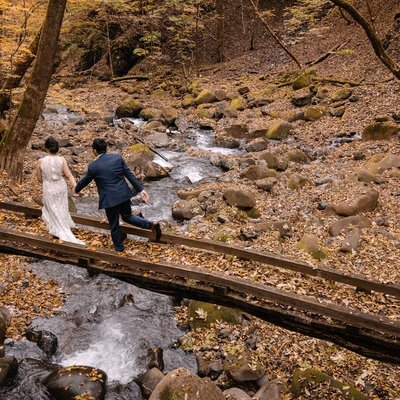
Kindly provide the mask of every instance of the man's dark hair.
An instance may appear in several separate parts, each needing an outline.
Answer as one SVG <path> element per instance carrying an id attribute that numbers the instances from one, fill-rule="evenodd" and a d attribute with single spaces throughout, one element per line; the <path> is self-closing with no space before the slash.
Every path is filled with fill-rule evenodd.
<path id="1" fill-rule="evenodd" d="M 59 144 L 57 140 L 52 137 L 50 137 L 46 139 L 45 144 L 45 148 L 48 149 L 51 154 L 55 154 L 58 152 L 59 148 Z"/>
<path id="2" fill-rule="evenodd" d="M 107 151 L 107 144 L 105 140 L 103 139 L 98 139 L 100 138 L 96 139 L 95 139 L 92 144 L 92 148 L 99 154 L 106 153 Z"/>

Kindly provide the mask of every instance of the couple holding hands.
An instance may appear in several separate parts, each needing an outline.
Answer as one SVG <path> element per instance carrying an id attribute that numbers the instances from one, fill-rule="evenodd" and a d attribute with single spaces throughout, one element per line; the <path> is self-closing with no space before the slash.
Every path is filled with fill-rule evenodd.
<path id="1" fill-rule="evenodd" d="M 124 241 L 126 237 L 120 230 L 119 217 L 125 222 L 153 232 L 154 240 L 159 241 L 161 234 L 160 224 L 132 214 L 130 200 L 134 195 L 127 183 L 127 179 L 145 203 L 149 200 L 149 196 L 139 181 L 130 170 L 119 153 L 107 153 L 107 144 L 104 139 L 95 139 L 92 144 L 93 153 L 96 159 L 90 164 L 84 176 L 77 184 L 64 158 L 57 155 L 59 148 L 58 142 L 50 136 L 45 143 L 45 147 L 48 155 L 43 158 L 39 159 L 36 170 L 39 181 L 43 183 L 43 202 L 42 217 L 46 224 L 50 233 L 61 240 L 81 244 L 86 244 L 75 237 L 70 228 L 75 226 L 68 209 L 68 190 L 65 178 L 77 194 L 93 180 L 96 184 L 99 196 L 99 209 L 104 209 L 110 226 L 112 240 L 115 250 L 120 252 L 124 251 Z"/>

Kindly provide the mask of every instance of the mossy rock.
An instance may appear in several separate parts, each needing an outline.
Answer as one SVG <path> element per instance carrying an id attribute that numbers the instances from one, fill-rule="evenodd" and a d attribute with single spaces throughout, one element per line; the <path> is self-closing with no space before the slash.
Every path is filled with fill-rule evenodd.
<path id="1" fill-rule="evenodd" d="M 373 122 L 364 128 L 362 136 L 362 140 L 385 140 L 391 138 L 399 133 L 399 127 L 395 124 L 384 122 L 383 123 L 379 122 Z"/>
<path id="2" fill-rule="evenodd" d="M 241 317 L 240 312 L 234 309 L 226 307 L 208 303 L 197 301 L 190 300 L 188 310 L 191 329 L 204 328 L 209 328 L 210 326 L 218 321 L 223 321 L 229 324 L 235 325 L 241 323 Z"/>
<path id="3" fill-rule="evenodd" d="M 224 243 L 229 241 L 229 240 L 233 239 L 233 235 L 231 233 L 224 230 L 219 230 L 214 234 L 214 238 L 212 238 L 216 241 L 224 242 Z"/>
<path id="4" fill-rule="evenodd" d="M 140 117 L 147 121 L 150 120 L 154 119 L 159 118 L 160 114 L 160 111 L 156 109 L 152 108 L 145 108 L 141 110 L 139 114 Z"/>
<path id="5" fill-rule="evenodd" d="M 152 158 L 153 157 L 153 153 L 147 145 L 139 143 L 133 145 L 128 148 L 128 152 L 135 155 L 144 155 L 148 156 Z"/>
<path id="6" fill-rule="evenodd" d="M 188 95 L 185 95 L 182 101 L 182 105 L 184 108 L 188 108 L 195 105 L 194 98 L 191 94 L 186 94 Z"/>
<path id="7" fill-rule="evenodd" d="M 326 113 L 326 111 L 324 108 L 320 107 L 310 106 L 304 111 L 304 120 L 309 121 L 316 121 L 323 117 Z"/>
<path id="8" fill-rule="evenodd" d="M 216 101 L 217 101 L 215 94 L 211 90 L 207 89 L 203 89 L 195 99 L 194 101 L 196 105 L 199 105 L 208 103 L 212 103 Z"/>
<path id="9" fill-rule="evenodd" d="M 366 400 L 369 398 L 364 394 L 362 393 L 352 385 L 345 383 L 341 382 L 326 374 L 316 369 L 312 368 L 305 369 L 297 369 L 293 372 L 292 381 L 292 393 L 296 398 L 301 396 L 305 387 L 307 383 L 326 383 L 335 388 L 339 390 L 345 399 L 350 400 Z"/>
<path id="10" fill-rule="evenodd" d="M 143 107 L 142 103 L 138 100 L 134 99 L 128 99 L 123 102 L 118 106 L 116 110 L 116 114 L 117 118 L 133 117 L 138 117 Z"/>
<path id="11" fill-rule="evenodd" d="M 286 138 L 293 128 L 292 124 L 286 121 L 282 120 L 277 120 L 272 123 L 268 129 L 267 134 L 266 133 L 267 138 L 272 139 L 278 140 Z"/>
<path id="12" fill-rule="evenodd" d="M 294 90 L 298 90 L 309 86 L 310 84 L 309 80 L 307 75 L 303 74 L 301 75 L 299 75 L 292 83 L 292 87 Z"/>
<path id="13" fill-rule="evenodd" d="M 331 98 L 331 99 L 333 102 L 342 101 L 347 99 L 353 94 L 353 90 L 348 88 L 342 88 L 334 93 Z"/>
<path id="14" fill-rule="evenodd" d="M 287 185 L 288 188 L 292 190 L 296 190 L 300 187 L 303 187 L 308 185 L 312 186 L 313 184 L 313 182 L 308 178 L 298 175 L 291 175 L 289 179 Z"/>
<path id="15" fill-rule="evenodd" d="M 194 115 L 197 120 L 210 119 L 214 118 L 215 114 L 215 108 L 207 108 L 202 106 L 204 105 L 200 105 L 196 110 L 194 113 Z"/>
<path id="16" fill-rule="evenodd" d="M 247 108 L 247 106 L 246 102 L 242 97 L 238 96 L 231 100 L 230 107 L 238 111 L 242 111 Z"/>
<path id="17" fill-rule="evenodd" d="M 320 244 L 316 236 L 311 234 L 305 234 L 299 242 L 298 241 L 297 248 L 300 250 L 302 250 L 309 254 L 315 259 L 319 261 L 321 261 L 327 257 L 328 253 L 326 249 Z"/>
<path id="18" fill-rule="evenodd" d="M 252 209 L 246 210 L 244 211 L 249 218 L 256 219 L 260 218 L 261 214 L 260 210 L 257 208 L 255 207 L 250 208 Z"/>

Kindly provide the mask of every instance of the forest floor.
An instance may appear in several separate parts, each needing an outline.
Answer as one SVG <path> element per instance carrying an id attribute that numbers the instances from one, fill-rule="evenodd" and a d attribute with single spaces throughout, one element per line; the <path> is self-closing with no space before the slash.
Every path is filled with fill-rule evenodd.
<path id="1" fill-rule="evenodd" d="M 290 151 L 301 149 L 311 155 L 310 163 L 290 163 L 271 193 L 262 192 L 251 183 L 238 179 L 238 169 L 227 172 L 222 186 L 234 185 L 248 188 L 257 193 L 257 205 L 263 221 L 291 221 L 293 236 L 281 241 L 273 231 L 264 231 L 250 244 L 255 248 L 293 257 L 312 264 L 317 262 L 296 246 L 304 233 L 313 233 L 329 252 L 322 264 L 345 271 L 358 273 L 390 283 L 400 283 L 400 223 L 398 219 L 400 192 L 400 165 L 385 171 L 376 183 L 359 182 L 355 171 L 368 169 L 372 162 L 390 154 L 400 155 L 399 136 L 383 141 L 353 141 L 334 146 L 335 140 L 360 134 L 375 117 L 384 117 L 398 124 L 400 85 L 376 59 L 362 31 L 331 13 L 318 27 L 320 34 L 319 40 L 315 40 L 315 32 L 306 33 L 291 49 L 304 62 L 314 60 L 336 45 L 348 41 L 345 47 L 354 50 L 347 54 L 334 54 L 315 66 L 317 77 L 327 79 L 314 84 L 330 95 L 343 86 L 331 81 L 338 78 L 349 82 L 357 101 L 345 103 L 345 115 L 340 118 L 326 116 L 314 122 L 298 121 L 294 135 L 288 140 L 271 144 L 268 149 L 282 157 Z M 290 332 L 254 318 L 251 323 L 256 329 L 259 346 L 253 354 L 265 367 L 270 380 L 276 377 L 289 382 L 294 369 L 313 367 L 341 381 L 353 384 L 372 399 L 400 399 L 400 367 L 368 359 L 330 343 Z M 63 103 L 71 110 L 86 115 L 86 121 L 70 139 L 72 143 L 85 148 L 74 168 L 75 173 L 82 175 L 91 159 L 90 145 L 94 137 L 103 136 L 130 141 L 108 126 L 107 120 L 114 115 L 117 105 L 132 93 L 147 105 L 156 108 L 166 104 L 180 110 L 188 119 L 191 115 L 181 108 L 181 96 L 157 88 L 160 84 L 173 78 L 162 76 L 143 83 L 123 82 L 112 85 L 89 78 L 79 87 L 71 87 L 67 75 L 58 75 L 49 91 L 47 107 Z M 400 304 L 389 296 L 355 294 L 333 285 L 322 289 L 312 280 L 305 280 L 296 274 L 281 273 L 246 263 L 235 266 L 229 258 L 214 263 L 206 254 L 186 252 L 173 248 L 166 254 L 160 245 L 131 242 L 128 246 L 127 255 L 151 254 L 151 259 L 178 262 L 194 260 L 207 268 L 241 276 L 250 270 L 252 279 L 303 294 L 311 294 L 339 305 L 350 306 L 400 322 Z M 62 289 L 53 282 L 44 282 L 31 273 L 28 265 L 19 257 L 0 255 L 0 302 L 11 308 L 14 318 L 8 333 L 10 337 L 20 338 L 32 317 L 57 312 L 62 304 Z M 251 93 L 267 89 L 285 81 L 287 70 L 294 74 L 290 61 L 280 62 L 284 54 L 271 45 L 263 49 L 248 53 L 231 61 L 204 69 L 198 81 L 200 86 L 231 91 L 247 86 Z M 338 252 L 344 237 L 330 237 L 327 227 L 338 217 L 327 215 L 316 206 L 320 203 L 345 203 L 369 188 L 379 191 L 379 205 L 375 210 L 364 214 L 372 221 L 371 227 L 362 231 L 361 247 L 354 253 Z M 193 349 L 212 362 L 218 355 L 245 348 L 248 326 L 236 326 L 238 343 L 218 338 L 218 332 L 226 326 L 221 323 L 207 329 L 190 332 L 193 342 Z M 24 179 L 21 185 L 12 184 L 3 174 L 0 198 L 37 204 L 41 194 L 40 186 L 32 173 L 39 152 L 29 148 L 26 158 Z M 289 99 L 294 94 L 290 87 L 284 86 L 274 91 L 274 102 L 268 106 L 269 115 L 263 115 L 258 110 L 248 109 L 240 113 L 236 121 L 255 129 L 267 126 L 277 115 L 283 118 L 296 111 Z M 228 214 L 229 220 L 223 227 L 232 244 L 240 243 L 237 238 L 241 230 L 254 228 L 254 223 L 240 213 L 225 208 L 218 211 Z M 222 228 L 216 216 L 190 226 L 189 235 L 213 239 Z M 344 398 L 339 391 L 331 387 L 309 384 L 303 398 L 320 399 Z M 47 233 L 41 220 L 31 224 L 0 212 L 2 226 L 19 226 L 23 231 Z M 329 178 L 330 185 L 307 185 L 294 191 L 287 188 L 287 180 L 294 174 L 305 176 L 313 182 Z M 111 242 L 105 234 L 77 232 L 77 236 L 88 242 L 111 249 Z M 30 143 L 37 144 L 50 134 L 65 135 L 69 132 L 49 131 L 40 121 Z M 388 1 L 377 23 L 378 28 L 387 21 L 396 1 Z M 214 122 L 216 132 L 222 132 L 231 121 Z M 184 308 L 176 311 L 181 323 L 187 322 L 188 316 Z M 186 82 L 184 77 L 172 77 L 179 82 Z M 399 49 L 393 49 L 394 54 L 400 55 Z M 96 194 L 93 187 L 89 193 Z"/>

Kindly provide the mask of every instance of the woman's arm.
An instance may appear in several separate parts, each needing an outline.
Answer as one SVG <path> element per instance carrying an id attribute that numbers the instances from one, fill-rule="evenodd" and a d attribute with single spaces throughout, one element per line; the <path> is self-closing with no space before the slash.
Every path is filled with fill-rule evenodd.
<path id="1" fill-rule="evenodd" d="M 62 171 L 67 180 L 72 188 L 74 189 L 76 185 L 76 181 L 71 172 L 64 157 L 62 157 L 63 167 L 62 166 Z"/>
<path id="2" fill-rule="evenodd" d="M 42 159 L 43 158 L 39 159 L 36 165 L 36 175 L 39 182 L 42 183 L 43 181 L 42 177 L 42 173 L 41 168 Z"/>

